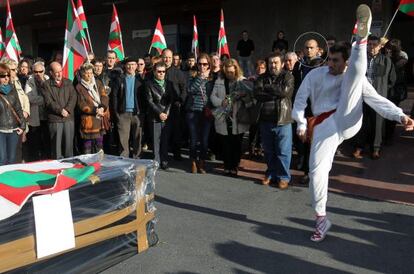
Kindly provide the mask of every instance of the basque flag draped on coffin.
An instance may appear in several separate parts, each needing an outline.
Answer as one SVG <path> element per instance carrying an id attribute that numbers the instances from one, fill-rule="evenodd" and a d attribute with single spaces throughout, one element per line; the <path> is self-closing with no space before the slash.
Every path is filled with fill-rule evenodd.
<path id="1" fill-rule="evenodd" d="M 7 12 L 6 31 L 5 40 L 6 50 L 5 55 L 10 59 L 14 60 L 18 63 L 21 53 L 21 49 L 14 27 L 11 12 L 9 1 L 10 0 L 7 0 Z"/>
<path id="2" fill-rule="evenodd" d="M 100 163 L 95 163 L 85 166 L 77 164 L 67 163 L 63 163 L 56 160 L 51 161 L 45 161 L 22 164 L 1 166 L 0 169 L 0 220 L 7 218 L 19 212 L 29 198 L 35 194 L 48 194 L 57 192 L 71 187 L 76 184 L 84 182 L 94 173 L 100 169 Z"/>
<path id="3" fill-rule="evenodd" d="M 87 57 L 87 51 L 85 43 L 86 39 L 85 33 L 83 32 L 81 24 L 74 5 L 73 0 L 68 0 L 67 18 L 66 27 L 65 38 L 63 62 L 63 76 L 68 79 L 73 80 L 75 75 L 75 71 L 80 67 Z"/>
<path id="4" fill-rule="evenodd" d="M 116 54 L 118 59 L 121 61 L 123 60 L 125 56 L 123 44 L 122 40 L 122 36 L 120 24 L 116 8 L 114 4 L 113 5 L 113 10 L 111 23 L 109 36 L 108 45 L 108 50 L 114 50 Z"/>

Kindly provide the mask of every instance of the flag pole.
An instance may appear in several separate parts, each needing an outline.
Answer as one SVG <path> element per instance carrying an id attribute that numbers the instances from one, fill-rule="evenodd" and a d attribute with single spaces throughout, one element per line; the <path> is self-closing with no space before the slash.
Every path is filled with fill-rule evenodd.
<path id="1" fill-rule="evenodd" d="M 88 38 L 91 51 L 91 53 L 95 54 L 94 53 L 92 45 L 90 36 L 89 32 L 89 28 L 86 29 L 86 30 Z"/>
<path id="2" fill-rule="evenodd" d="M 384 37 L 386 37 L 387 34 L 391 26 L 391 25 L 393 22 L 399 10 L 399 6 L 398 6 L 389 24 L 388 25 L 388 26 L 383 36 Z"/>

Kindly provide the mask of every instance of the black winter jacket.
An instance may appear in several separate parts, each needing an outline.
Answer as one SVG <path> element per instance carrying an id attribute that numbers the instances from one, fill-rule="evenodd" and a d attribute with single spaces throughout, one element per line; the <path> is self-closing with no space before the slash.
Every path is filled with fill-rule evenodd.
<path id="1" fill-rule="evenodd" d="M 12 89 L 7 95 L 1 92 L 0 93 L 3 98 L 0 98 L 0 130 L 9 130 L 17 128 L 26 129 L 26 123 L 23 115 L 23 111 L 19 100 L 17 92 L 14 87 Z M 19 124 L 12 111 L 4 99 L 8 101 L 15 111 L 21 122 Z"/>
<path id="2" fill-rule="evenodd" d="M 178 102 L 182 104 L 184 103 L 187 96 L 187 82 L 188 78 L 182 71 L 177 68 L 173 66 L 172 66 L 166 70 L 166 80 L 167 80 L 171 81 L 174 86 L 174 90 L 176 94 L 174 98 L 174 102 Z"/>
<path id="3" fill-rule="evenodd" d="M 76 105 L 77 99 L 77 94 L 74 88 L 72 81 L 64 78 L 62 80 L 63 82 L 61 87 L 57 87 L 55 80 L 51 78 L 51 79 L 45 81 L 44 88 L 44 96 L 46 107 L 48 114 L 48 122 L 63 122 L 71 120 L 74 120 L 74 110 Z M 69 116 L 65 118 L 61 115 L 62 108 L 69 112 Z"/>
<path id="4" fill-rule="evenodd" d="M 150 79 L 145 82 L 145 92 L 146 98 L 148 105 L 148 114 L 151 121 L 161 122 L 158 116 L 162 113 L 169 115 L 170 110 L 172 105 L 175 100 L 176 91 L 174 89 L 174 84 L 170 81 L 166 80 L 166 84 L 165 91 L 156 83 L 154 79 Z"/>
<path id="5" fill-rule="evenodd" d="M 111 107 L 111 111 L 116 114 L 125 113 L 126 105 L 126 98 L 125 100 L 126 92 L 125 90 L 126 86 L 126 82 L 125 75 L 123 74 L 116 78 L 112 80 L 111 87 L 110 102 Z M 136 75 L 135 77 L 134 94 L 134 109 L 133 114 L 145 114 L 146 110 L 146 103 L 144 91 L 144 84 L 140 76 Z"/>
<path id="6" fill-rule="evenodd" d="M 260 105 L 262 102 L 262 106 L 260 114 L 259 121 L 275 122 L 278 125 L 284 125 L 292 123 L 291 113 L 292 109 L 292 98 L 294 87 L 294 78 L 291 73 L 284 70 L 278 75 L 272 75 L 268 73 L 260 76 L 256 81 L 254 87 L 254 95 Z"/>

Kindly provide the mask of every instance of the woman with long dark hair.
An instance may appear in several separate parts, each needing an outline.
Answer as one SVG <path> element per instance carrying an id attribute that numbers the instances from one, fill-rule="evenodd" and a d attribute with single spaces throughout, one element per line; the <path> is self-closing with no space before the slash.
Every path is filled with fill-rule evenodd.
<path id="1" fill-rule="evenodd" d="M 19 138 L 23 133 L 26 128 L 26 124 L 19 98 L 15 87 L 10 82 L 10 68 L 4 64 L 0 64 L 0 165 L 12 164 L 15 163 L 16 157 L 16 151 Z"/>
<path id="2" fill-rule="evenodd" d="M 197 63 L 197 74 L 190 78 L 188 88 L 188 94 L 185 106 L 186 112 L 186 119 L 190 135 L 190 148 L 191 170 L 192 173 L 206 173 L 205 168 L 205 161 L 207 158 L 208 142 L 210 129 L 213 117 L 211 110 L 211 103 L 209 98 L 211 94 L 211 61 L 208 54 L 202 53 L 199 57 Z M 200 144 L 198 149 L 197 144 Z"/>

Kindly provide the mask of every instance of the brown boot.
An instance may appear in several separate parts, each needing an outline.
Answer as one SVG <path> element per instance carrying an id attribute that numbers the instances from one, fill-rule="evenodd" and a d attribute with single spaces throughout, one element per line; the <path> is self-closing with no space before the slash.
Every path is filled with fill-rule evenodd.
<path id="1" fill-rule="evenodd" d="M 196 174 L 197 172 L 197 165 L 195 160 L 192 160 L 191 165 L 191 173 Z"/>
<path id="2" fill-rule="evenodd" d="M 204 174 L 206 173 L 205 168 L 205 162 L 204 160 L 200 160 L 199 163 L 199 167 L 198 165 L 199 171 L 198 169 L 199 173 Z"/>
<path id="3" fill-rule="evenodd" d="M 279 189 L 284 190 L 288 188 L 289 181 L 285 180 L 280 180 L 278 184 Z"/>
<path id="4" fill-rule="evenodd" d="M 362 149 L 358 148 L 357 147 L 353 153 L 353 157 L 356 159 L 361 159 L 363 158 L 362 153 Z"/>

